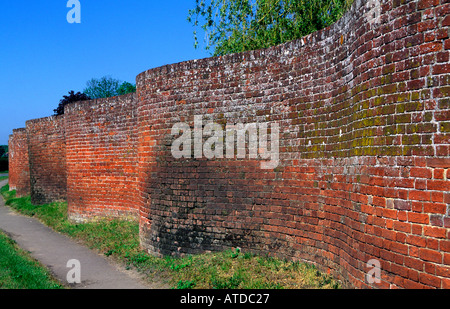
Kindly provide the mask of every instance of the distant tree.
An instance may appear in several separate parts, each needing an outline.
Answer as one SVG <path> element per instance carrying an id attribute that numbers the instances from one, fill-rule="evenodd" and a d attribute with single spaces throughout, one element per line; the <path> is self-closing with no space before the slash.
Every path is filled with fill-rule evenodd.
<path id="1" fill-rule="evenodd" d="M 7 146 L 5 145 L 0 145 L 0 157 L 4 157 L 5 155 L 8 151 Z"/>
<path id="2" fill-rule="evenodd" d="M 83 92 L 89 96 L 94 99 L 99 98 L 105 98 L 125 94 L 136 91 L 136 86 L 128 82 L 122 82 L 109 76 L 105 76 L 99 79 L 95 78 L 88 80 L 86 90 L 85 88 Z"/>
<path id="3" fill-rule="evenodd" d="M 120 85 L 120 81 L 109 76 L 104 76 L 99 79 L 93 78 L 87 82 L 87 86 L 83 92 L 87 95 L 93 99 L 101 98 L 105 98 L 109 97 L 116 96 Z"/>
<path id="4" fill-rule="evenodd" d="M 89 96 L 84 93 L 77 92 L 76 94 L 73 90 L 69 92 L 69 96 L 65 95 L 62 97 L 64 98 L 60 100 L 58 107 L 54 111 L 54 115 L 60 115 L 64 114 L 64 107 L 68 104 L 74 102 L 88 100 L 92 99 Z"/>
<path id="5" fill-rule="evenodd" d="M 125 81 L 119 87 L 117 91 L 118 96 L 119 95 L 122 95 L 130 93 L 132 93 L 136 92 L 136 85 L 130 83 Z"/>

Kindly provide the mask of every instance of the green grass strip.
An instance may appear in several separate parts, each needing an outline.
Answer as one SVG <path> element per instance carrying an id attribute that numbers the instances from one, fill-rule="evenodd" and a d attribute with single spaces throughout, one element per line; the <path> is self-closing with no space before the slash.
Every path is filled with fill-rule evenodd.
<path id="1" fill-rule="evenodd" d="M 59 289 L 64 288 L 52 276 L 45 267 L 35 260 L 25 251 L 18 247 L 15 241 L 7 237 L 4 233 L 0 233 L 0 289 Z"/>

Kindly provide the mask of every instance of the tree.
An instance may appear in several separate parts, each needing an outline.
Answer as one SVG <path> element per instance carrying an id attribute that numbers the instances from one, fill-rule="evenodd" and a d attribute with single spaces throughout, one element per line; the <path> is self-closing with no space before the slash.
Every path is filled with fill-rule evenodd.
<path id="1" fill-rule="evenodd" d="M 105 76 L 99 79 L 94 78 L 88 81 L 86 89 L 85 88 L 83 92 L 89 96 L 94 99 L 99 98 L 105 98 L 125 94 L 136 91 L 136 87 L 132 84 L 127 82 L 122 82 L 109 76 Z"/>
<path id="2" fill-rule="evenodd" d="M 99 98 L 105 98 L 115 96 L 117 95 L 117 91 L 120 85 L 120 81 L 109 76 L 105 76 L 99 79 L 93 78 L 87 82 L 87 88 L 85 88 L 83 92 L 89 96 L 94 99 Z"/>
<path id="3" fill-rule="evenodd" d="M 122 95 L 130 93 L 132 93 L 136 92 L 136 87 L 135 85 L 125 81 L 119 87 L 117 91 L 118 95 Z"/>
<path id="4" fill-rule="evenodd" d="M 70 103 L 79 101 L 90 100 L 91 98 L 87 95 L 84 93 L 77 92 L 76 94 L 73 90 L 69 92 L 69 96 L 65 95 L 64 94 L 63 99 L 60 100 L 58 107 L 54 111 L 54 115 L 60 115 L 64 114 L 64 106 Z"/>
<path id="5" fill-rule="evenodd" d="M 8 151 L 8 145 L 0 145 L 0 158 L 3 157 L 7 157 Z"/>
<path id="6" fill-rule="evenodd" d="M 205 32 L 206 50 L 213 49 L 213 55 L 217 56 L 232 53 L 270 47 L 296 39 L 326 27 L 338 20 L 354 0 L 196 0 L 196 7 L 189 11 L 188 20 L 197 29 L 201 22 L 201 29 Z M 197 30 L 194 30 L 195 47 L 198 47 Z"/>

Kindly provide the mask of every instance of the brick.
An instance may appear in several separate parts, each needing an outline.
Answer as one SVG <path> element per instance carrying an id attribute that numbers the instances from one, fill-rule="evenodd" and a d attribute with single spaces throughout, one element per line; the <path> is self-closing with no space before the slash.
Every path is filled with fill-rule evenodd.
<path id="1" fill-rule="evenodd" d="M 426 245 L 426 240 L 421 236 L 412 235 L 408 235 L 406 242 L 409 244 L 413 245 L 417 247 L 425 247 Z"/>
<path id="2" fill-rule="evenodd" d="M 423 211 L 427 213 L 445 214 L 447 209 L 447 205 L 446 204 L 438 203 L 424 203 L 423 206 Z"/>
<path id="3" fill-rule="evenodd" d="M 428 224 L 429 222 L 429 216 L 426 214 L 418 213 L 414 213 L 410 212 L 412 213 L 408 213 L 408 221 L 411 222 L 415 223 Z"/>
<path id="4" fill-rule="evenodd" d="M 446 290 L 450 289 L 450 279 L 448 278 L 443 278 L 442 281 L 442 289 Z"/>
<path id="5" fill-rule="evenodd" d="M 444 201 L 444 196 L 443 192 L 439 192 L 433 191 L 435 192 L 431 192 L 431 200 L 432 202 L 441 203 Z"/>
<path id="6" fill-rule="evenodd" d="M 442 215 L 430 215 L 430 224 L 434 226 L 443 226 L 443 220 Z"/>
<path id="7" fill-rule="evenodd" d="M 450 16 L 448 15 L 447 15 L 442 22 L 442 26 L 450 26 Z"/>
<path id="8" fill-rule="evenodd" d="M 440 288 L 441 286 L 441 281 L 438 277 L 425 273 L 421 273 L 420 276 L 419 282 L 423 283 L 424 285 L 431 286 L 436 288 Z"/>
<path id="9" fill-rule="evenodd" d="M 431 193 L 427 191 L 410 191 L 409 194 L 409 199 L 412 200 L 426 201 L 430 201 L 431 199 Z"/>
<path id="10" fill-rule="evenodd" d="M 426 162 L 428 167 L 439 168 L 449 168 L 450 166 L 450 159 L 448 158 L 427 158 Z"/>
<path id="11" fill-rule="evenodd" d="M 443 220 L 443 226 L 446 228 L 450 228 L 450 217 L 444 217 Z"/>
<path id="12" fill-rule="evenodd" d="M 413 224 L 412 227 L 412 233 L 416 235 L 422 235 L 422 233 L 423 229 L 421 225 L 415 224 Z"/>
<path id="13" fill-rule="evenodd" d="M 450 279 L 450 267 L 448 265 L 444 266 L 438 266 L 437 264 L 436 269 L 436 275 L 438 276 L 445 277 Z"/>
<path id="14" fill-rule="evenodd" d="M 422 44 L 420 47 L 420 53 L 423 54 L 440 51 L 442 48 L 442 43 L 440 42 L 429 42 L 431 43 Z"/>
<path id="15" fill-rule="evenodd" d="M 439 0 L 420 0 L 418 3 L 418 9 L 421 10 L 431 7 L 433 7 L 439 5 Z"/>
<path id="16" fill-rule="evenodd" d="M 446 253 L 444 253 L 444 261 L 443 261 L 445 265 L 450 265 L 450 254 Z"/>
<path id="17" fill-rule="evenodd" d="M 442 263 L 442 254 L 433 250 L 428 249 L 424 248 L 420 248 L 422 249 L 419 249 L 419 257 L 423 260 L 438 263 Z"/>
<path id="18" fill-rule="evenodd" d="M 410 279 L 405 279 L 404 282 L 403 286 L 407 289 L 425 289 L 427 288 L 426 285 L 420 283 L 416 281 L 408 280 Z"/>
<path id="19" fill-rule="evenodd" d="M 394 221 L 393 226 L 394 229 L 398 231 L 406 232 L 407 233 L 411 233 L 411 224 L 409 223 L 397 221 Z"/>
<path id="20" fill-rule="evenodd" d="M 400 200 L 395 200 L 394 203 L 394 208 L 398 210 L 411 210 L 411 203 L 410 201 Z"/>
<path id="21" fill-rule="evenodd" d="M 411 167 L 410 173 L 411 177 L 423 178 L 427 178 L 431 179 L 432 177 L 432 170 L 425 168 L 417 168 L 413 167 L 412 169 Z"/>
<path id="22" fill-rule="evenodd" d="M 450 64 L 446 63 L 447 64 L 438 64 L 434 65 L 432 71 L 433 69 L 433 74 L 446 74 L 450 73 Z"/>
<path id="23" fill-rule="evenodd" d="M 402 254 L 408 254 L 408 247 L 407 245 L 396 242 L 392 242 L 390 248 L 393 252 L 396 252 Z"/>
<path id="24" fill-rule="evenodd" d="M 405 257 L 405 259 L 404 263 L 407 267 L 421 271 L 425 270 L 424 269 L 424 262 L 419 259 L 409 257 Z"/>
<path id="25" fill-rule="evenodd" d="M 446 236 L 446 229 L 444 228 L 437 227 L 425 226 L 424 229 L 424 235 L 427 236 L 438 238 L 445 238 Z"/>
<path id="26" fill-rule="evenodd" d="M 426 190 L 427 188 L 427 184 L 425 179 L 416 179 L 415 181 L 414 188 L 418 190 Z"/>
<path id="27" fill-rule="evenodd" d="M 447 192 L 450 191 L 450 181 L 438 180 L 428 180 L 427 183 L 427 189 L 430 190 L 447 191 Z"/>
<path id="28" fill-rule="evenodd" d="M 450 241 L 448 240 L 441 240 L 440 243 L 440 250 L 447 252 L 450 252 Z"/>

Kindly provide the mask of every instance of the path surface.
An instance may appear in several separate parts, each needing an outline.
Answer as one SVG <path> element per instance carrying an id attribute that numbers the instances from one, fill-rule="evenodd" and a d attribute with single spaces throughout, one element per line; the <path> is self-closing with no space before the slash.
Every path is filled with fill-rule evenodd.
<path id="1" fill-rule="evenodd" d="M 109 263 L 107 259 L 101 256 L 89 249 L 77 243 L 68 237 L 54 231 L 33 218 L 20 215 L 14 212 L 10 208 L 6 206 L 2 197 L 0 197 L 0 229 L 16 242 L 22 248 L 30 252 L 33 257 L 49 268 L 56 279 L 67 286 L 67 274 L 74 266 L 67 267 L 68 261 L 74 259 L 80 261 L 81 275 L 81 284 L 71 284 L 69 288 L 78 289 L 147 289 L 152 287 L 136 277 L 119 269 L 115 266 Z M 6 184 L 8 180 L 0 181 L 0 188 Z"/>

